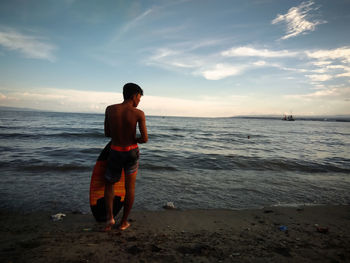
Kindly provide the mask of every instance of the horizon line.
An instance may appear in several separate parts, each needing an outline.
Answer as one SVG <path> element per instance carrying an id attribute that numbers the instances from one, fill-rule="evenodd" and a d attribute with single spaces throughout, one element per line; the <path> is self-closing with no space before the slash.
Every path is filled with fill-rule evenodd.
<path id="1" fill-rule="evenodd" d="M 167 117 L 190 118 L 213 118 L 211 119 L 218 118 L 280 118 L 284 116 L 284 114 L 279 115 L 275 114 L 252 114 L 250 115 L 248 114 L 246 115 L 221 116 L 192 116 L 170 115 L 148 115 L 146 116 L 155 117 Z M 22 107 L 2 106 L 0 104 L 0 110 L 3 109 L 11 110 L 16 111 L 35 111 L 53 113 L 61 113 L 84 114 L 97 114 L 104 115 L 104 113 L 94 112 L 88 112 L 60 111 L 51 110 L 45 109 L 47 110 L 39 109 Z M 350 118 L 350 114 L 344 114 L 322 115 L 303 115 L 289 114 L 295 116 L 293 117 L 298 116 L 297 118 L 301 119 L 304 118 L 336 118 L 334 117 L 343 118 Z"/>

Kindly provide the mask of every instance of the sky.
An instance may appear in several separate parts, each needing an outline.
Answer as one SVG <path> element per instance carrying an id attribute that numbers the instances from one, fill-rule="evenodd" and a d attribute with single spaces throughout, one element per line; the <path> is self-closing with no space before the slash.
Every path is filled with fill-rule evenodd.
<path id="1" fill-rule="evenodd" d="M 106 106 L 122 102 L 122 88 L 125 83 L 132 82 L 142 86 L 144 93 L 139 106 L 147 115 L 170 116 L 225 117 L 247 115 L 275 115 L 292 114 L 296 116 L 335 115 L 350 115 L 350 0 L 299 1 L 295 0 L 200 0 L 125 1 L 55 0 L 1 0 L 0 5 L 0 106 L 20 107 L 54 111 L 104 113 Z"/>

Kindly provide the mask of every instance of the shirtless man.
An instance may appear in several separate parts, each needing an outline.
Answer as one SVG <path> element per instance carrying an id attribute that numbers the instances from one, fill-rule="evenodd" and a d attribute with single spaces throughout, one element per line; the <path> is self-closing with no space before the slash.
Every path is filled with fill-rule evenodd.
<path id="1" fill-rule="evenodd" d="M 143 94 L 143 90 L 137 85 L 133 83 L 126 83 L 123 88 L 123 94 L 124 100 L 122 103 L 108 106 L 105 113 L 104 131 L 106 137 L 111 137 L 112 141 L 111 150 L 107 163 L 107 167 L 105 177 L 106 181 L 105 188 L 105 198 L 107 214 L 107 222 L 106 230 L 110 230 L 115 223 L 113 213 L 114 183 L 120 180 L 122 169 L 124 169 L 125 177 L 125 186 L 126 194 L 124 202 L 124 208 L 122 220 L 119 228 L 123 230 L 127 229 L 130 225 L 127 220 L 129 214 L 131 210 L 134 200 L 135 184 L 138 166 L 139 152 L 137 143 L 146 143 L 148 139 L 145 116 L 143 111 L 136 109 Z M 136 127 L 138 123 L 141 137 L 136 138 Z"/>

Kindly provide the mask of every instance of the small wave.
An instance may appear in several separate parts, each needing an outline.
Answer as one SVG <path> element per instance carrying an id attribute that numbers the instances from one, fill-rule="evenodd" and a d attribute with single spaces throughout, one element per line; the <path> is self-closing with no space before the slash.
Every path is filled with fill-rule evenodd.
<path id="1" fill-rule="evenodd" d="M 75 164 L 65 164 L 61 165 L 49 164 L 45 164 L 41 165 L 37 165 L 23 166 L 21 170 L 33 172 L 53 172 L 51 171 L 58 172 L 74 172 L 72 171 L 80 172 L 92 170 L 92 169 L 93 168 Z"/>
<path id="2" fill-rule="evenodd" d="M 17 160 L 15 161 L 9 162 L 3 163 L 5 162 L 0 162 L 0 167 L 4 167 L 18 171 L 25 172 L 71 172 L 75 171 L 77 172 L 88 171 L 92 170 L 92 165 L 90 166 L 85 165 L 76 163 L 67 163 L 63 164 L 57 163 L 45 162 L 35 159 L 30 159 L 32 160 L 22 161 Z"/>
<path id="3" fill-rule="evenodd" d="M 81 153 L 86 154 L 93 154 L 97 156 L 101 151 L 102 148 L 85 148 L 87 149 L 83 149 L 79 150 Z"/>
<path id="4" fill-rule="evenodd" d="M 25 171 L 36 172 L 49 172 L 53 171 L 58 172 L 70 172 L 75 171 L 77 172 L 82 171 L 88 171 L 92 169 L 93 168 L 79 165 L 72 164 L 56 165 L 52 165 L 48 164 L 50 165 L 35 165 L 23 167 L 23 168 Z"/>
<path id="5" fill-rule="evenodd" d="M 173 128 L 169 128 L 170 131 L 181 131 L 184 129 L 180 128 L 174 127 Z"/>
<path id="6" fill-rule="evenodd" d="M 198 169 L 211 170 L 245 170 L 268 171 L 278 171 L 276 172 L 292 171 L 314 173 L 325 173 L 329 172 L 344 173 L 350 173 L 350 168 L 347 164 L 346 160 L 341 159 L 336 162 L 327 162 L 324 160 L 319 162 L 296 159 L 278 158 L 265 158 L 229 155 L 211 154 L 193 154 L 188 157 L 183 157 L 179 156 L 171 158 L 172 165 L 181 169 L 187 169 L 190 167 Z M 163 163 L 168 163 L 166 160 L 170 158 L 163 158 Z M 155 158 L 150 158 L 151 160 Z"/>
<path id="7" fill-rule="evenodd" d="M 59 133 L 54 135 L 54 136 L 59 137 L 70 138 L 68 137 L 75 138 L 99 138 L 104 137 L 104 134 L 101 132 L 94 132 L 78 133 L 62 132 L 64 133 Z"/>
<path id="8" fill-rule="evenodd" d="M 341 172 L 345 173 L 350 171 L 349 167 L 341 167 L 337 165 L 330 163 L 322 163 L 310 161 L 301 160 L 293 159 L 271 159 L 250 157 L 236 156 L 231 156 L 230 158 L 235 166 L 239 168 L 255 170 L 286 171 L 297 171 L 313 173 L 336 172 Z"/>
<path id="9" fill-rule="evenodd" d="M 290 207 L 295 208 L 307 206 L 320 206 L 325 204 L 309 203 L 278 203 L 276 204 L 270 205 L 273 207 Z"/>
<path id="10" fill-rule="evenodd" d="M 17 133 L 0 133 L 0 138 L 3 139 L 23 139 L 38 138 L 38 135 L 34 134 Z"/>
<path id="11" fill-rule="evenodd" d="M 18 129 L 25 128 L 24 126 L 18 126 L 12 127 L 14 126 L 10 127 L 12 126 L 6 126 L 0 125 L 0 129 L 5 130 L 13 130 L 14 128 Z"/>
<path id="12" fill-rule="evenodd" d="M 59 165 L 49 164 L 45 165 L 36 165 L 26 166 L 22 168 L 26 171 L 35 172 L 52 172 L 50 171 L 59 172 L 83 172 L 92 170 L 92 167 L 82 166 L 84 165 L 70 164 L 65 164 Z"/>
<path id="13" fill-rule="evenodd" d="M 143 163 L 140 165 L 140 169 L 150 170 L 157 171 L 161 170 L 168 171 L 178 171 L 178 169 L 174 167 L 166 165 L 162 166 L 161 165 L 157 165 L 149 163 Z"/>
<path id="14" fill-rule="evenodd" d="M 59 133 L 51 133 L 47 134 L 41 133 L 36 134 L 32 133 L 0 133 L 0 138 L 5 139 L 31 139 L 52 138 L 63 138 L 67 139 L 72 138 L 93 138 L 91 139 L 99 138 L 103 138 L 104 136 L 105 135 L 101 132 L 84 132 L 80 133 L 70 132 L 63 132 Z"/>
<path id="15" fill-rule="evenodd" d="M 156 140 L 160 139 L 161 140 L 172 139 L 176 139 L 181 138 L 179 139 L 186 137 L 186 136 L 178 134 L 149 134 L 149 139 L 152 140 Z"/>
<path id="16" fill-rule="evenodd" d="M 14 149 L 12 147 L 4 146 L 0 146 L 0 151 L 1 153 L 8 152 L 12 151 Z"/>
<path id="17" fill-rule="evenodd" d="M 36 152 L 37 155 L 42 156 L 42 158 L 46 159 L 47 157 L 50 158 L 58 160 L 70 160 L 87 159 L 93 156 L 97 158 L 102 149 L 98 148 L 82 148 L 68 147 L 64 146 L 66 147 L 54 148 L 46 147 L 39 149 Z"/>

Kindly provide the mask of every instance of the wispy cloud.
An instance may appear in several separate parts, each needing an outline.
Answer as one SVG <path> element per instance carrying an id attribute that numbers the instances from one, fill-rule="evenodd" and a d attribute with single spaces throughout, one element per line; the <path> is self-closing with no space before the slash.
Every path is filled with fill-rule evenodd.
<path id="1" fill-rule="evenodd" d="M 313 81 L 318 82 L 322 82 L 327 81 L 333 78 L 333 76 L 332 75 L 322 74 L 315 74 L 313 75 L 305 75 L 308 77 Z"/>
<path id="2" fill-rule="evenodd" d="M 0 106 L 18 106 L 52 111 L 89 112 L 103 113 L 106 107 L 111 104 L 122 102 L 122 94 L 117 92 L 104 92 L 77 90 L 68 90 L 53 88 L 40 88 L 27 91 L 20 91 L 0 93 Z M 242 113 L 232 107 L 233 104 L 237 104 L 244 105 L 249 98 L 242 96 L 227 96 L 226 98 L 202 97 L 199 99 L 186 99 L 156 96 L 146 96 L 142 98 L 139 108 L 145 111 L 147 115 L 193 116 L 205 116 L 209 117 L 222 116 L 231 116 L 235 114 Z"/>
<path id="3" fill-rule="evenodd" d="M 286 39 L 297 36 L 301 34 L 305 34 L 307 32 L 315 30 L 317 25 L 322 24 L 327 22 L 325 21 L 321 21 L 313 19 L 311 15 L 312 12 L 318 10 L 318 7 L 313 7 L 314 3 L 313 1 L 308 1 L 306 2 L 302 2 L 299 6 L 290 8 L 287 13 L 282 15 L 280 14 L 270 23 L 275 24 L 283 22 L 286 23 L 287 28 L 286 33 L 287 34 L 280 39 Z"/>
<path id="4" fill-rule="evenodd" d="M 286 97 L 290 98 L 301 99 L 311 100 L 312 99 L 328 99 L 345 101 L 349 101 L 350 97 L 350 87 L 328 87 L 330 88 L 325 88 L 311 93 L 298 95 L 287 95 Z"/>
<path id="5" fill-rule="evenodd" d="M 129 21 L 122 27 L 121 32 L 121 33 L 125 33 L 129 31 L 131 29 L 136 26 L 145 18 L 151 14 L 153 10 L 151 9 L 147 9 L 147 10 L 143 12 L 143 13 Z"/>
<path id="6" fill-rule="evenodd" d="M 343 47 L 335 49 L 324 50 L 310 51 L 306 51 L 306 53 L 308 57 L 318 59 L 323 61 L 318 63 L 323 63 L 325 64 L 330 62 L 326 60 L 334 60 L 338 59 L 345 62 L 350 63 L 350 46 L 345 46 L 347 47 Z"/>
<path id="7" fill-rule="evenodd" d="M 320 66 L 326 66 L 332 63 L 331 61 L 312 61 L 311 63 L 316 66 L 322 67 Z"/>
<path id="8" fill-rule="evenodd" d="M 232 76 L 236 75 L 241 74 L 245 67 L 246 66 L 240 65 L 238 66 L 231 63 L 227 63 L 220 60 L 217 55 L 200 55 L 196 54 L 183 50 L 174 50 L 166 48 L 167 49 L 162 48 L 155 51 L 153 55 L 149 57 L 146 63 L 149 65 L 153 65 L 167 69 L 174 70 L 185 70 L 191 74 L 197 76 L 201 76 L 208 80 L 218 80 Z"/>
<path id="9" fill-rule="evenodd" d="M 313 72 L 326 73 L 328 74 L 324 75 L 311 75 L 311 79 L 315 81 L 324 81 L 328 80 L 332 78 L 346 77 L 350 77 L 350 47 L 346 46 L 347 47 L 342 47 L 334 49 L 325 50 L 307 51 L 305 53 L 309 59 L 313 59 L 312 64 L 319 68 Z"/>
<path id="10" fill-rule="evenodd" d="M 188 53 L 183 50 L 177 49 L 177 50 L 169 48 L 160 48 L 155 50 L 151 56 L 147 58 L 145 62 L 146 64 L 160 67 L 168 69 L 195 69 L 201 67 L 204 63 L 198 56 Z"/>
<path id="11" fill-rule="evenodd" d="M 237 66 L 228 64 L 224 64 L 220 63 L 215 65 L 211 68 L 202 70 L 203 69 L 200 69 L 196 73 L 201 75 L 205 78 L 209 80 L 218 80 L 231 76 L 239 75 L 245 68 L 245 66 Z"/>
<path id="12" fill-rule="evenodd" d="M 268 63 L 266 61 L 260 60 L 252 63 L 254 64 L 252 65 L 259 66 L 264 66 Z"/>
<path id="13" fill-rule="evenodd" d="M 122 22 L 118 26 L 107 43 L 103 43 L 102 45 L 103 49 L 104 50 L 108 51 L 109 55 L 107 56 L 111 56 L 115 50 L 116 45 L 120 46 L 121 43 L 124 43 L 125 39 L 126 34 L 127 35 L 134 30 L 136 30 L 140 27 L 145 25 L 147 23 L 147 19 L 153 12 L 154 14 L 154 8 L 150 8 L 139 14 L 135 16 L 134 16 L 126 21 Z M 135 35 L 131 35 L 131 37 L 135 37 Z M 101 54 L 96 55 L 101 57 Z"/>
<path id="14" fill-rule="evenodd" d="M 275 51 L 270 50 L 266 49 L 257 49 L 250 47 L 244 46 L 240 46 L 242 47 L 234 47 L 228 50 L 221 52 L 221 55 L 227 57 L 233 57 L 237 56 L 246 57 L 266 57 L 264 58 L 292 57 L 298 55 L 298 52 L 291 52 L 287 50 Z"/>
<path id="15" fill-rule="evenodd" d="M 220 80 L 232 76 L 236 76 L 242 74 L 247 70 L 256 68 L 257 67 L 274 67 L 283 70 L 290 70 L 285 67 L 276 63 L 271 63 L 258 58 L 264 58 L 268 59 L 273 58 L 278 58 L 293 57 L 306 54 L 299 52 L 292 52 L 287 50 L 275 51 L 267 49 L 254 49 L 256 48 L 246 46 L 236 47 L 216 53 L 211 54 L 198 52 L 195 51 L 206 45 L 214 45 L 218 42 L 207 40 L 202 45 L 191 43 L 186 43 L 189 45 L 176 45 L 176 48 L 160 48 L 155 50 L 151 56 L 147 59 L 146 64 L 159 66 L 168 69 L 183 70 L 189 70 L 191 75 L 201 76 L 208 80 Z M 230 57 L 249 57 L 252 59 L 234 63 Z"/>
<path id="16" fill-rule="evenodd" d="M 336 77 L 350 77 L 350 67 L 344 67 L 345 72 L 343 73 L 337 74 Z"/>
<path id="17" fill-rule="evenodd" d="M 152 96 L 144 96 L 139 106 L 147 115 L 184 116 L 220 117 L 238 115 L 261 114 L 262 111 L 266 114 L 282 114 L 281 109 L 290 108 L 299 110 L 293 112 L 296 114 L 348 114 L 349 110 L 350 88 L 346 87 L 332 87 L 319 90 L 310 94 L 290 95 L 282 97 L 271 95 L 267 98 L 253 93 L 240 96 L 228 93 L 226 97 L 201 96 L 197 98 L 187 99 L 170 97 Z M 66 112 L 88 112 L 103 113 L 107 105 L 118 103 L 122 101 L 122 94 L 118 92 L 107 92 L 76 90 L 69 90 L 53 88 L 32 88 L 26 91 L 16 90 L 2 88 L 7 91 L 0 92 L 0 106 L 17 106 L 46 110 Z M 272 97 L 277 101 L 273 104 L 267 103 Z M 306 104 L 300 104 L 300 100 L 307 101 L 307 107 L 301 106 Z M 331 109 L 324 109 L 324 104 Z M 314 112 L 308 112 L 311 108 Z"/>
<path id="18" fill-rule="evenodd" d="M 187 48 L 186 45 L 175 45 L 177 48 L 160 48 L 153 51 L 153 55 L 146 59 L 146 64 L 156 66 L 170 70 L 182 71 L 197 76 L 201 76 L 208 80 L 219 80 L 230 77 L 240 75 L 258 68 L 274 68 L 294 74 L 301 74 L 310 81 L 310 84 L 316 87 L 324 82 L 331 81 L 338 78 L 346 78 L 350 77 L 350 47 L 342 47 L 330 50 L 278 50 L 257 48 L 250 46 L 240 46 L 227 49 L 217 53 L 206 53 L 196 52 L 196 49 Z M 292 61 L 293 67 L 290 66 Z M 207 43 L 215 43 L 209 41 Z M 190 46 L 197 46 L 192 44 Z"/>
<path id="19" fill-rule="evenodd" d="M 41 37 L 27 35 L 20 33 L 15 30 L 11 29 L 4 29 L 0 28 L 0 45 L 9 50 L 14 50 L 19 52 L 26 57 L 29 58 L 48 60 L 52 62 L 55 61 L 54 51 L 56 48 L 56 46 L 50 43 L 44 42 Z"/>
<path id="20" fill-rule="evenodd" d="M 106 106 L 122 99 L 122 93 L 104 92 L 88 91 L 52 88 L 32 88 L 29 90 L 21 90 L 5 92 L 0 97 L 0 105 L 5 106 L 18 106 L 46 110 L 60 111 L 83 112 L 103 112 Z"/>

